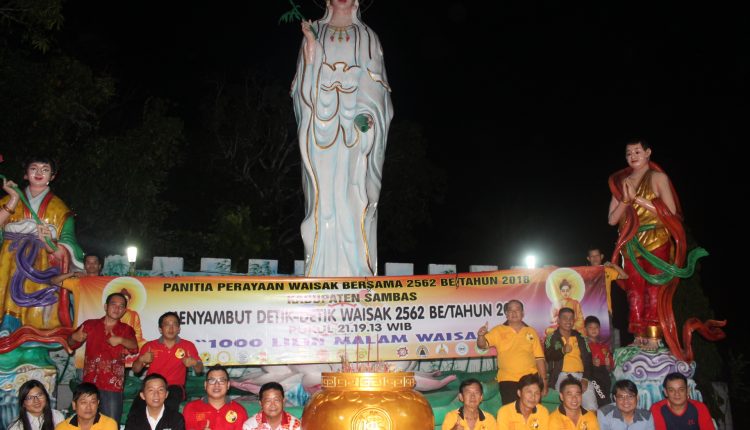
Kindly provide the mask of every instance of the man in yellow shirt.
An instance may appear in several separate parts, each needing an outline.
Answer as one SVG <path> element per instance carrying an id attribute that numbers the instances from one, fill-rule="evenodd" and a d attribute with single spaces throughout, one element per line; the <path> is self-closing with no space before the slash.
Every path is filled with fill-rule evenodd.
<path id="1" fill-rule="evenodd" d="M 481 410 L 479 407 L 483 399 L 483 388 L 481 382 L 472 378 L 463 381 L 459 388 L 458 400 L 464 404 L 461 408 L 451 411 L 446 414 L 442 424 L 442 430 L 497 430 L 497 424 L 493 415 Z"/>
<path id="2" fill-rule="evenodd" d="M 581 382 L 573 376 L 568 376 L 568 378 L 562 381 L 560 385 L 560 397 L 561 403 L 557 410 L 551 413 L 549 417 L 549 430 L 599 430 L 599 426 L 596 413 L 582 408 L 582 389 Z"/>
<path id="3" fill-rule="evenodd" d="M 518 382 L 522 376 L 529 374 L 539 374 L 542 382 L 542 396 L 546 395 L 548 389 L 546 378 L 547 373 L 545 359 L 540 339 L 534 329 L 523 322 L 524 312 L 523 303 L 518 300 L 511 300 L 504 304 L 503 310 L 507 318 L 505 323 L 497 326 L 489 331 L 487 323 L 477 331 L 477 347 L 484 349 L 494 346 L 497 352 L 498 370 L 496 378 L 499 384 L 501 398 L 503 405 L 515 402 L 518 398 Z"/>
<path id="4" fill-rule="evenodd" d="M 497 416 L 498 430 L 548 430 L 549 413 L 546 408 L 540 404 L 543 383 L 536 374 L 530 374 L 522 377 L 518 382 L 519 386 L 518 394 L 519 398 L 516 402 L 502 406 L 499 410 Z"/>
<path id="5" fill-rule="evenodd" d="M 555 388 L 559 389 L 560 384 L 568 375 L 572 375 L 581 381 L 584 393 L 583 406 L 591 410 L 597 410 L 597 400 L 593 385 L 588 383 L 593 377 L 593 368 L 592 355 L 586 339 L 577 331 L 573 327 L 576 312 L 569 308 L 561 308 L 558 315 L 559 326 L 554 332 L 547 336 L 544 347 L 544 352 L 550 371 L 550 380 Z"/>
<path id="6" fill-rule="evenodd" d="M 99 407 L 100 401 L 98 388 L 93 383 L 83 382 L 77 386 L 74 392 L 72 402 L 72 408 L 75 413 L 71 417 L 60 423 L 54 428 L 57 430 L 119 430 L 119 425 L 115 420 L 99 412 Z"/>

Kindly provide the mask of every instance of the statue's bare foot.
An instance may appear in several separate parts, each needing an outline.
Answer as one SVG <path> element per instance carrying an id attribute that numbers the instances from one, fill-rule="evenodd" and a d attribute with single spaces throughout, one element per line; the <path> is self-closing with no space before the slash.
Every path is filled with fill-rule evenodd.
<path id="1" fill-rule="evenodd" d="M 649 352 L 656 352 L 659 348 L 659 339 L 655 338 L 645 338 L 647 339 L 643 339 L 643 343 L 640 348 L 644 351 Z"/>

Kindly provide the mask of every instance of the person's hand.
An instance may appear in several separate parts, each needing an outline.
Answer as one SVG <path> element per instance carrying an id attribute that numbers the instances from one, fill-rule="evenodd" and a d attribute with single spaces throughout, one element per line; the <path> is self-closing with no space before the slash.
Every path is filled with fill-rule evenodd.
<path id="1" fill-rule="evenodd" d="M 57 249 L 52 252 L 55 258 L 59 261 L 64 261 L 65 256 L 66 252 L 65 248 L 61 246 L 57 246 Z"/>
<path id="2" fill-rule="evenodd" d="M 303 34 L 305 38 L 308 43 L 314 43 L 315 41 L 315 36 L 312 30 L 312 22 L 309 20 L 305 21 L 301 21 L 301 27 Z"/>
<path id="3" fill-rule="evenodd" d="M 566 342 L 563 348 L 563 352 L 566 353 L 570 353 L 572 350 L 573 349 L 572 346 L 569 341 L 567 342 Z"/>
<path id="4" fill-rule="evenodd" d="M 477 332 L 477 337 L 481 337 L 486 335 L 488 332 L 488 322 L 487 322 L 482 326 L 481 326 Z"/>
<path id="5" fill-rule="evenodd" d="M 17 187 L 17 184 L 11 180 L 3 179 L 3 184 L 2 188 L 10 197 L 10 203 L 14 204 L 18 202 L 19 198 L 19 194 L 14 187 Z"/>
<path id="6" fill-rule="evenodd" d="M 80 343 L 84 343 L 87 338 L 87 334 L 83 329 L 83 325 L 81 325 L 76 331 L 72 333 L 71 337 L 75 342 Z"/>
<path id="7" fill-rule="evenodd" d="M 36 229 L 37 227 L 37 233 L 38 237 L 41 241 L 46 243 L 46 239 L 48 238 L 51 240 L 52 236 L 50 228 L 45 224 L 37 224 Z"/>
<path id="8" fill-rule="evenodd" d="M 190 368 L 196 365 L 198 361 L 194 358 L 190 357 L 183 357 L 181 361 L 186 368 Z"/>
<path id="9" fill-rule="evenodd" d="M 204 430 L 210 430 L 210 420 L 207 419 L 206 422 L 206 426 L 205 424 Z"/>
<path id="10" fill-rule="evenodd" d="M 599 358 L 598 357 L 594 357 L 593 360 L 593 365 L 596 366 L 600 366 L 601 362 Z"/>
<path id="11" fill-rule="evenodd" d="M 541 394 L 541 399 L 545 398 L 548 395 L 549 391 L 549 386 L 547 380 L 543 381 L 543 386 Z"/>
<path id="12" fill-rule="evenodd" d="M 589 382 L 587 379 L 582 379 L 580 380 L 582 387 L 582 392 L 584 392 L 587 390 Z"/>
<path id="13" fill-rule="evenodd" d="M 626 179 L 623 183 L 623 201 L 629 204 L 633 203 L 636 196 L 635 186 L 630 180 Z"/>
<path id="14" fill-rule="evenodd" d="M 316 45 L 315 46 L 316 38 L 312 26 L 312 22 L 309 20 L 301 22 L 301 27 L 305 40 L 303 51 L 304 53 L 305 63 L 309 65 L 313 63 L 315 57 L 315 53 Z"/>
<path id="15" fill-rule="evenodd" d="M 110 345 L 114 347 L 119 345 L 122 344 L 123 338 L 119 336 L 110 336 L 107 340 L 107 341 Z"/>
<path id="16" fill-rule="evenodd" d="M 153 362 L 153 354 L 151 351 L 149 351 L 145 353 L 138 359 L 144 364 L 149 364 Z"/>

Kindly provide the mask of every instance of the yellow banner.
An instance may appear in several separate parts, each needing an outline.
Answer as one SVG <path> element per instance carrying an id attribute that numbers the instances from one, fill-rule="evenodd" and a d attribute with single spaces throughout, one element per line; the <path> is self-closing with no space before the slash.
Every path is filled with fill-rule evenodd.
<path id="1" fill-rule="evenodd" d="M 339 362 L 344 355 L 350 361 L 401 360 L 477 357 L 495 352 L 476 348 L 476 331 L 487 322 L 490 327 L 504 323 L 503 304 L 515 298 L 525 304 L 525 322 L 535 328 L 540 336 L 554 328 L 555 313 L 561 304 L 559 285 L 565 279 L 572 285 L 572 293 L 564 304 L 579 303 L 585 316 L 594 315 L 601 320 L 601 335 L 606 341 L 610 332 L 603 270 L 600 266 L 519 270 L 425 276 L 356 278 L 242 277 L 175 277 L 171 278 L 95 277 L 82 278 L 77 296 L 77 321 L 103 317 L 103 302 L 110 293 L 125 291 L 131 298 L 123 321 L 135 326 L 140 343 L 159 337 L 158 317 L 166 311 L 176 311 L 181 317 L 181 336 L 195 342 L 205 364 L 252 365 Z M 82 354 L 79 350 L 76 363 L 82 365 Z"/>

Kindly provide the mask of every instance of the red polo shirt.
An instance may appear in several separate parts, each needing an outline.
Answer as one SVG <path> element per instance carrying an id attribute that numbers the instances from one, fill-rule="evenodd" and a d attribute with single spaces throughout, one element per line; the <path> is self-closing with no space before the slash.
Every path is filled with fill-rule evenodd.
<path id="1" fill-rule="evenodd" d="M 186 375 L 187 369 L 182 362 L 182 358 L 187 357 L 195 358 L 199 363 L 201 360 L 199 354 L 194 344 L 190 341 L 179 338 L 176 339 L 176 343 L 171 348 L 167 347 L 162 338 L 150 341 L 143 345 L 138 358 L 148 352 L 153 352 L 153 360 L 148 366 L 147 374 L 151 374 L 156 373 L 164 376 L 167 381 L 168 385 L 176 385 L 184 387 L 186 379 Z"/>
<path id="2" fill-rule="evenodd" d="M 206 420 L 210 421 L 210 430 L 241 430 L 244 422 L 248 419 L 247 413 L 243 406 L 234 401 L 230 401 L 221 408 L 217 410 L 204 398 L 187 403 L 183 410 L 183 415 L 185 419 L 185 430 L 204 430 L 206 427 Z"/>

